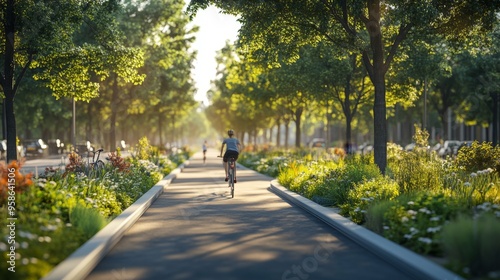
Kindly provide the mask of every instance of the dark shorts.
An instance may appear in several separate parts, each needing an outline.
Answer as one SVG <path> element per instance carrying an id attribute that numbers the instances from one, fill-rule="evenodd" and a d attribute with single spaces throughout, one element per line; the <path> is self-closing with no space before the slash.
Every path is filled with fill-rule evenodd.
<path id="1" fill-rule="evenodd" d="M 228 162 L 228 159 L 232 157 L 233 159 L 234 157 L 235 161 L 238 159 L 239 153 L 235 151 L 229 150 L 227 151 L 226 151 L 223 157 L 223 161 L 226 162 Z"/>

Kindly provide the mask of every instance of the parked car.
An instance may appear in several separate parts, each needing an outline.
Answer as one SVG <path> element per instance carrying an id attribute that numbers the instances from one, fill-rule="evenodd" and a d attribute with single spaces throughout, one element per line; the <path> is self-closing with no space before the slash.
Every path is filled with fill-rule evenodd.
<path id="1" fill-rule="evenodd" d="M 373 145 L 372 145 L 368 143 L 364 143 L 358 147 L 357 152 L 358 153 L 363 155 L 371 153 L 373 150 Z"/>
<path id="2" fill-rule="evenodd" d="M 444 142 L 442 146 L 439 150 L 438 153 L 439 156 L 444 158 L 448 156 L 454 156 L 456 155 L 461 144 L 461 141 L 455 140 L 448 140 Z"/>
<path id="3" fill-rule="evenodd" d="M 93 151 L 94 149 L 90 141 L 85 141 L 87 142 L 77 143 L 75 149 L 77 154 L 78 153 L 80 155 L 85 155 L 85 157 L 88 153 Z"/>
<path id="4" fill-rule="evenodd" d="M 313 138 L 309 143 L 309 147 L 312 148 L 325 148 L 326 144 L 325 139 L 321 138 Z"/>
<path id="5" fill-rule="evenodd" d="M 6 159 L 7 143 L 7 141 L 6 140 L 2 140 L 0 143 L 0 160 Z"/>
<path id="6" fill-rule="evenodd" d="M 459 150 L 464 147 L 471 147 L 473 142 L 475 141 L 463 141 L 460 145 L 457 150 L 457 154 Z"/>
<path id="7" fill-rule="evenodd" d="M 50 139 L 49 138 L 48 143 L 49 154 L 53 155 L 62 154 L 64 153 L 64 143 L 59 139 Z"/>
<path id="8" fill-rule="evenodd" d="M 415 143 L 411 143 L 407 145 L 406 145 L 404 149 L 406 151 L 413 151 L 415 149 L 416 145 Z"/>
<path id="9" fill-rule="evenodd" d="M 48 149 L 48 147 L 42 139 L 29 139 L 31 140 L 26 140 L 22 141 L 23 150 L 24 152 L 24 156 L 42 156 L 47 154 L 48 152 L 47 147 Z"/>

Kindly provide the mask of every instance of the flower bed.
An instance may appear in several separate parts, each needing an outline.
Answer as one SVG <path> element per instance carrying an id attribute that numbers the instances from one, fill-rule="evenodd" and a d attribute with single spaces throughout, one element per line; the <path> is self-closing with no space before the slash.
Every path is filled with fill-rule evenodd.
<path id="1" fill-rule="evenodd" d="M 500 242 L 497 236 L 500 236 L 500 176 L 499 169 L 500 147 L 493 147 L 489 144 L 474 143 L 471 147 L 461 149 L 456 159 L 442 160 L 422 146 L 411 152 L 404 151 L 395 145 L 389 145 L 387 174 L 383 175 L 378 172 L 371 155 L 363 156 L 338 157 L 334 160 L 312 160 L 311 156 L 304 156 L 303 151 L 299 154 L 291 153 L 285 156 L 280 153 L 278 159 L 260 158 L 265 154 L 241 154 L 239 162 L 261 172 L 277 177 L 281 185 L 322 205 L 338 207 L 342 215 L 363 226 L 387 238 L 420 254 L 440 258 L 446 262 L 446 267 L 467 278 L 480 277 L 498 277 L 500 269 Z M 277 166 L 271 167 L 269 162 L 278 162 Z M 279 169 L 277 176 L 273 175 L 276 169 Z"/>
<path id="2" fill-rule="evenodd" d="M 12 230 L 4 226 L 0 231 L 5 238 L 0 241 L 0 249 L 3 253 L 0 266 L 2 279 L 39 279 L 78 248 L 114 218 L 133 203 L 185 159 L 189 157 L 189 152 L 182 156 L 177 155 L 173 158 L 176 162 L 159 156 L 153 148 L 145 157 L 136 156 L 124 159 L 113 153 L 104 171 L 99 174 L 76 172 L 61 172 L 49 169 L 46 177 L 28 182 L 31 178 L 24 178 L 18 171 L 16 179 L 24 184 L 17 189 L 22 191 L 15 194 L 15 226 Z M 2 220 L 9 221 L 9 212 L 3 210 L 8 208 L 8 199 L 3 199 L 2 204 Z M 2 176 L 8 178 L 11 165 L 3 169 Z"/>

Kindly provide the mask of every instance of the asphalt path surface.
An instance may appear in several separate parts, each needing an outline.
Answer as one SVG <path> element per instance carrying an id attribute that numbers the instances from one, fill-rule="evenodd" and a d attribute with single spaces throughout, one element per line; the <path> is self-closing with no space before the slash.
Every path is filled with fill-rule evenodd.
<path id="1" fill-rule="evenodd" d="M 86 279 L 90 280 L 137 279 L 287 279 L 291 280 L 308 279 L 410 279 L 403 272 L 358 245 L 337 231 L 303 210 L 286 202 L 269 190 L 271 178 L 239 166 L 234 198 L 230 197 L 221 162 L 215 151 L 209 150 L 206 164 L 203 164 L 201 153 L 196 154 L 185 169 L 123 237 Z"/>

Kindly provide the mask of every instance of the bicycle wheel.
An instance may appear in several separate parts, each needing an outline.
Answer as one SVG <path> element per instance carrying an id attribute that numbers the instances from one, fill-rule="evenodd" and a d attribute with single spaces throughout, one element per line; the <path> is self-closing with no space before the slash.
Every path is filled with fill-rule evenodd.
<path id="1" fill-rule="evenodd" d="M 229 175 L 229 183 L 231 191 L 231 197 L 234 198 L 234 171 L 235 166 L 234 162 L 230 162 Z"/>
<path id="2" fill-rule="evenodd" d="M 99 174 L 104 171 L 105 165 L 103 161 L 99 160 L 94 164 L 94 170 Z"/>

